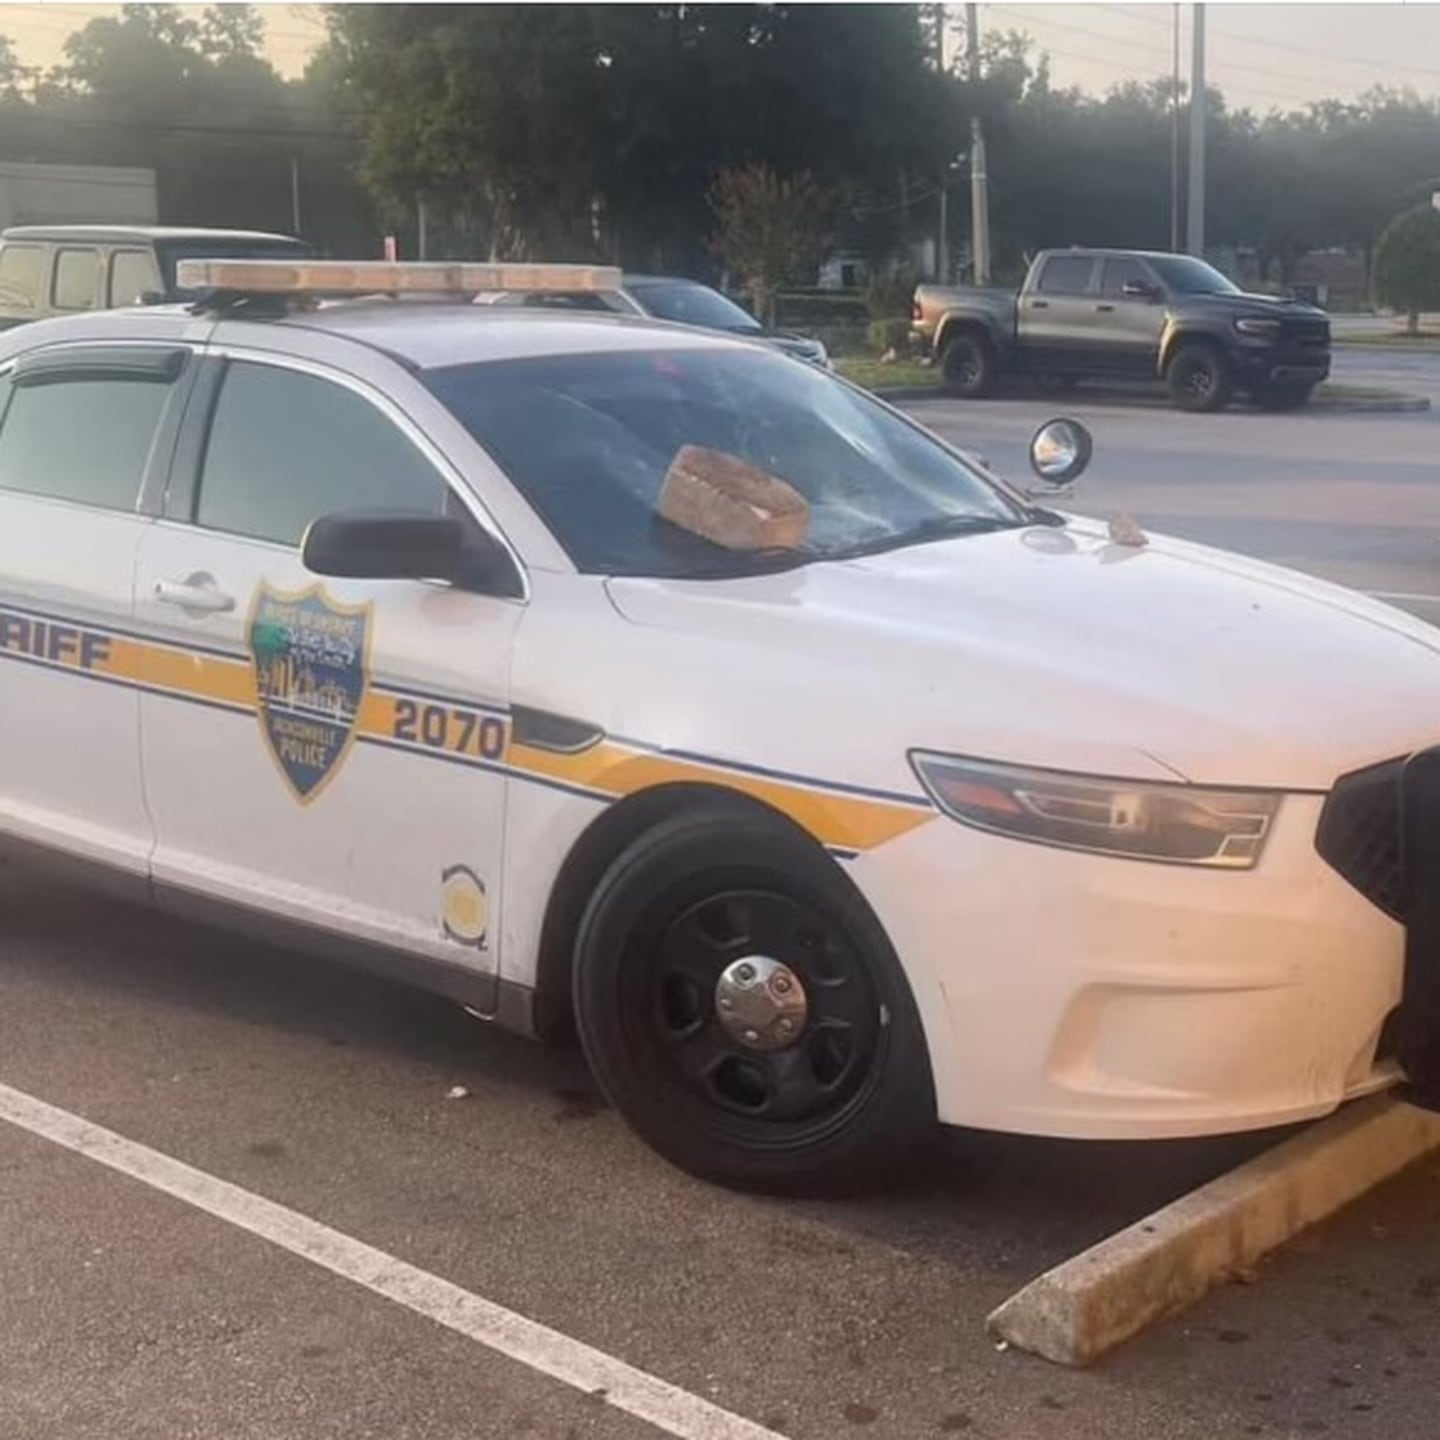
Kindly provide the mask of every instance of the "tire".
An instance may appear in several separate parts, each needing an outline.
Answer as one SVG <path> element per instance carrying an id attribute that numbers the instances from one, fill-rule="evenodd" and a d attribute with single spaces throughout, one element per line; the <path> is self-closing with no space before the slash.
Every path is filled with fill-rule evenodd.
<path id="1" fill-rule="evenodd" d="M 1274 413 L 1290 411 L 1303 407 L 1309 402 L 1313 387 L 1309 385 L 1277 385 L 1255 390 L 1251 398 L 1259 409 Z"/>
<path id="2" fill-rule="evenodd" d="M 964 329 L 947 341 L 941 355 L 943 389 L 961 398 L 978 399 L 990 395 L 995 387 L 998 369 L 994 349 L 984 335 L 974 329 Z"/>
<path id="3" fill-rule="evenodd" d="M 1182 343 L 1171 359 L 1166 370 L 1166 383 L 1172 400 L 1177 408 L 1192 413 L 1209 413 L 1222 410 L 1230 399 L 1233 383 L 1229 365 L 1222 353 L 1214 346 L 1200 342 Z"/>
<path id="4" fill-rule="evenodd" d="M 614 861 L 591 897 L 578 931 L 572 984 L 577 1030 L 596 1081 L 613 1105 L 654 1149 L 685 1170 L 728 1186 L 789 1194 L 847 1193 L 882 1180 L 935 1122 L 935 1103 L 923 1032 L 904 974 L 875 916 L 832 859 L 800 833 L 758 812 L 718 804 L 671 817 L 635 839 Z M 721 1019 L 718 979 L 742 972 L 752 959 L 789 967 L 776 983 L 806 1001 L 792 1041 L 780 1034 L 788 1017 L 766 1013 L 762 1049 L 747 1044 L 738 1031 L 755 1017 Z M 759 984 L 731 1007 L 758 992 L 769 1006 L 771 992 Z"/>

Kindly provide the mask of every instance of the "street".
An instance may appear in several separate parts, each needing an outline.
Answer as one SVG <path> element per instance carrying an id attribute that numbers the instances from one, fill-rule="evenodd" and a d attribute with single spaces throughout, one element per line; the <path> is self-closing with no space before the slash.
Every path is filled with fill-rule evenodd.
<path id="1" fill-rule="evenodd" d="M 781 1435 L 805 1439 L 965 1435 L 995 1440 L 1223 1440 L 1246 1436 L 1420 1437 L 1432 1433 L 1440 1324 L 1440 1163 L 1419 1170 L 1090 1373 L 1072 1373 L 993 1348 L 982 1330 L 986 1313 L 1032 1276 L 1253 1152 L 1269 1138 L 1126 1147 L 951 1134 L 877 1196 L 793 1203 L 721 1192 L 668 1168 L 599 1101 L 580 1058 L 489 1030 L 444 1000 L 131 908 L 0 865 L 0 1082 L 281 1205 Z M 298 1252 L 9 1124 L 0 1124 L 0 1440 L 572 1440 L 660 1435 L 592 1385 L 587 1393 L 321 1268 Z M 1041 419 L 1063 410 L 1093 427 L 1097 455 L 1068 507 L 1243 551 L 1388 596 L 1427 619 L 1440 619 L 1440 413 L 1183 416 L 1157 406 L 1097 404 L 1082 391 L 1062 399 L 914 403 L 913 414 L 1023 482 L 1027 440 Z M 1336 379 L 1440 398 L 1440 356 L 1340 351 Z M 742 1434 L 694 1422 L 687 1440 Z"/>
<path id="2" fill-rule="evenodd" d="M 1065 506 L 1078 512 L 1106 516 L 1126 511 L 1146 527 L 1297 568 L 1363 590 L 1407 597 L 1394 602 L 1428 619 L 1440 619 L 1440 355 L 1341 348 L 1336 355 L 1334 379 L 1342 384 L 1386 388 L 1432 400 L 1432 410 L 1411 414 L 1263 414 L 1238 408 L 1219 416 L 1178 414 L 1157 400 L 1148 406 L 1093 399 L 1083 387 L 1069 395 L 968 403 L 920 402 L 905 407 L 948 439 L 985 457 L 1001 474 L 1024 481 L 1029 475 L 1025 449 L 1036 426 L 1053 414 L 1072 413 L 1091 426 L 1096 457 Z"/>

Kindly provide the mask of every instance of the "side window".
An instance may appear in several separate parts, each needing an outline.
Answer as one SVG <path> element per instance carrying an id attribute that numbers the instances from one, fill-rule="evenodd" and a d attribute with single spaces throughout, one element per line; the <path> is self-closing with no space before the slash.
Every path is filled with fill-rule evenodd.
<path id="1" fill-rule="evenodd" d="M 1136 282 L 1151 285 L 1155 283 L 1148 269 L 1139 261 L 1130 257 L 1111 257 L 1104 260 L 1101 290 L 1106 297 L 1122 298 L 1126 283 Z"/>
<path id="2" fill-rule="evenodd" d="M 43 306 L 45 290 L 46 253 L 43 247 L 31 245 L 7 244 L 0 247 L 0 311 L 37 313 Z"/>
<path id="3" fill-rule="evenodd" d="M 87 370 L 70 376 L 60 370 L 24 384 L 0 379 L 0 489 L 54 498 L 107 509 L 129 511 L 135 507 L 151 449 L 171 387 L 168 381 L 152 376 L 103 376 Z M 4 388 L 10 385 L 9 405 L 4 404 Z"/>
<path id="4" fill-rule="evenodd" d="M 117 250 L 111 255 L 108 294 L 108 304 L 112 307 L 129 307 L 137 304 L 141 295 L 148 291 L 152 292 L 161 290 L 158 268 L 151 254 L 143 250 Z"/>
<path id="5" fill-rule="evenodd" d="M 1055 256 L 1047 261 L 1040 279 L 1039 288 L 1042 293 L 1053 294 L 1084 294 L 1087 290 L 1094 264 L 1093 258 L 1089 256 Z"/>
<path id="6" fill-rule="evenodd" d="M 298 546 L 310 522 L 324 513 L 363 508 L 445 513 L 448 485 L 414 444 L 377 407 L 344 386 L 302 372 L 250 362 L 233 362 L 227 370 L 214 410 L 200 480 L 195 521 L 206 528 Z"/>
<path id="7" fill-rule="evenodd" d="M 95 309 L 100 271 L 100 256 L 98 251 L 91 249 L 63 249 L 57 252 L 53 288 L 53 304 L 56 309 L 70 311 Z"/>

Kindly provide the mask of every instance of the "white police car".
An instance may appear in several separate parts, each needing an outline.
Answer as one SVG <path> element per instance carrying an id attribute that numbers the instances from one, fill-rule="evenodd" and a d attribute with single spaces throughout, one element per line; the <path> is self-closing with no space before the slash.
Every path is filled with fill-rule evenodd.
<path id="1" fill-rule="evenodd" d="M 1384 1029 L 1404 990 L 1399 764 L 1440 733 L 1438 633 L 1371 601 L 1280 570 L 1181 543 L 1118 544 L 1103 526 L 1038 510 L 903 417 L 815 368 L 717 336 L 615 319 L 378 301 L 315 306 L 314 293 L 613 284 L 569 269 L 208 262 L 185 278 L 215 291 L 208 308 L 108 313 L 37 323 L 0 338 L 0 830 L 27 851 L 87 862 L 156 902 L 393 968 L 511 1027 L 551 1033 L 573 1020 L 604 1092 L 652 1144 L 681 1165 L 731 1183 L 806 1189 L 874 1174 L 931 1122 L 1080 1137 L 1156 1137 L 1242 1129 L 1311 1117 L 1396 1077 Z"/>

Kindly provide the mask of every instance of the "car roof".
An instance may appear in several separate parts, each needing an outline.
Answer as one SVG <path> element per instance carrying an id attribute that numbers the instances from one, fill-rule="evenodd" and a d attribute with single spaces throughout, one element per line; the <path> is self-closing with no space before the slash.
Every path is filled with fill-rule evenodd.
<path id="1" fill-rule="evenodd" d="M 395 300 L 379 298 L 348 300 L 272 318 L 248 315 L 241 311 L 207 313 L 176 304 L 92 311 L 37 320 L 0 332 L 0 363 L 16 351 L 52 343 L 163 342 L 204 337 L 206 321 L 219 322 L 218 341 L 263 339 L 264 348 L 285 354 L 287 332 L 327 335 L 389 356 L 412 370 L 570 354 L 754 349 L 748 338 L 629 315 L 571 310 L 499 308 L 452 301 L 418 301 L 418 297 Z M 296 333 L 293 349 L 305 350 Z"/>
<path id="2" fill-rule="evenodd" d="M 1081 258 L 1106 257 L 1129 257 L 1148 260 L 1194 258 L 1174 252 L 1138 249 L 1123 247 L 1077 247 L 1051 249 L 1043 252 L 1047 258 L 1051 257 L 1071 255 Z"/>
<path id="3" fill-rule="evenodd" d="M 215 228 L 166 226 L 58 224 L 54 225 L 24 225 L 7 228 L 0 235 L 0 240 L 13 241 L 64 240 L 151 242 L 262 243 L 305 244 L 296 237 L 275 233 Z"/>
<path id="4" fill-rule="evenodd" d="M 747 342 L 715 332 L 633 316 L 585 311 L 499 308 L 461 303 L 422 303 L 378 300 L 346 302 L 272 322 L 277 326 L 321 330 L 385 351 L 413 368 L 432 369 L 455 365 L 556 355 L 670 349 L 698 350 L 735 349 Z"/>

